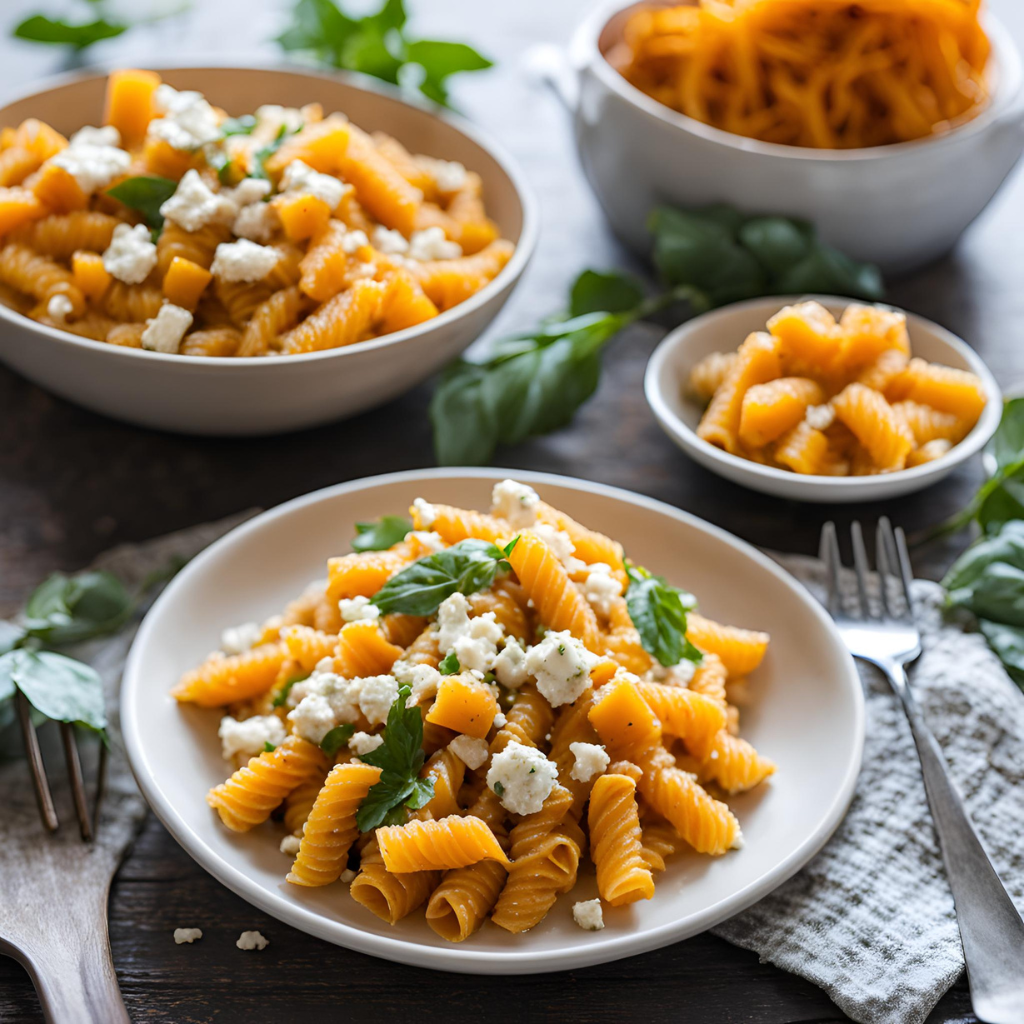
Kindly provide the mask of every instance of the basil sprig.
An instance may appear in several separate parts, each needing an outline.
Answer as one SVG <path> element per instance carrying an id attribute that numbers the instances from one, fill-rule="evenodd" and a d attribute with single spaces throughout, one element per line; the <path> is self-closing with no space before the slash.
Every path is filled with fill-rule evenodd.
<path id="1" fill-rule="evenodd" d="M 700 664 L 702 660 L 701 652 L 686 638 L 686 613 L 696 607 L 694 596 L 671 586 L 662 578 L 639 566 L 627 565 L 626 571 L 629 581 L 626 598 L 628 612 L 639 634 L 643 648 L 665 667 L 672 667 L 684 659 Z"/>
<path id="2" fill-rule="evenodd" d="M 344 723 L 333 728 L 325 735 L 320 744 L 322 750 L 330 756 L 335 755 L 340 748 L 348 743 L 355 731 L 355 726 L 350 723 Z"/>
<path id="3" fill-rule="evenodd" d="M 359 756 L 362 761 L 383 769 L 378 782 L 372 786 L 357 811 L 356 822 L 360 832 L 370 831 L 382 824 L 400 824 L 407 818 L 406 808 L 415 810 L 424 806 L 434 795 L 433 778 L 419 778 L 425 759 L 423 744 L 423 724 L 420 710 L 416 707 L 408 708 L 406 704 L 411 692 L 410 686 L 402 686 L 395 701 L 389 711 L 382 744 L 373 750 Z"/>
<path id="4" fill-rule="evenodd" d="M 154 230 L 161 230 L 165 220 L 159 209 L 177 190 L 177 182 L 163 177 L 155 176 L 134 176 L 126 179 L 107 190 L 106 194 L 118 200 L 125 205 L 139 212 L 148 226 Z"/>
<path id="5" fill-rule="evenodd" d="M 362 521 L 355 524 L 357 534 L 351 543 L 353 551 L 358 552 L 377 550 L 385 550 L 402 541 L 413 528 L 412 522 L 406 517 L 391 515 L 386 515 L 375 521 Z"/>
<path id="6" fill-rule="evenodd" d="M 417 616 L 431 616 L 444 600 L 457 592 L 469 594 L 489 588 L 498 574 L 510 571 L 511 567 L 506 560 L 518 541 L 517 537 L 502 548 L 481 539 L 468 539 L 416 561 L 390 579 L 371 599 L 381 614 L 400 613 Z"/>

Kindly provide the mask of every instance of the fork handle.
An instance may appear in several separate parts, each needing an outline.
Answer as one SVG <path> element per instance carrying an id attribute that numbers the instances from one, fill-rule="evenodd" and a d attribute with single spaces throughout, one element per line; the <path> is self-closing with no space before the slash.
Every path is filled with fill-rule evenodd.
<path id="1" fill-rule="evenodd" d="M 894 688 L 904 703 L 921 763 L 926 794 L 953 899 L 965 957 L 975 1014 L 986 1024 L 1024 1024 L 1024 924 L 988 856 L 972 824 L 962 800 L 951 779 L 944 756 L 909 687 L 905 667 L 894 665 L 884 668 L 895 675 Z"/>

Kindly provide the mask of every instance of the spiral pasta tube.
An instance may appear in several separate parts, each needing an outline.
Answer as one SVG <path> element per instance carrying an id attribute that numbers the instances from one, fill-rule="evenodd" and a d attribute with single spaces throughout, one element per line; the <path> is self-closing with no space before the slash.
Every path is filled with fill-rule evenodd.
<path id="1" fill-rule="evenodd" d="M 591 791 L 588 814 L 591 852 L 596 867 L 598 888 L 601 898 L 614 907 L 654 897 L 654 883 L 652 874 L 643 857 L 641 831 L 636 796 L 636 781 L 625 775 L 605 774 L 597 779 Z"/>
<path id="2" fill-rule="evenodd" d="M 324 783 L 324 776 L 318 774 L 301 783 L 286 797 L 283 806 L 282 822 L 290 834 L 301 837 L 303 828 L 315 803 L 317 797 Z"/>
<path id="3" fill-rule="evenodd" d="M 336 649 L 334 653 L 334 671 L 345 679 L 382 674 L 388 672 L 401 653 L 401 649 L 387 641 L 376 624 L 371 621 L 357 621 L 346 625 L 336 637 Z"/>
<path id="4" fill-rule="evenodd" d="M 257 306 L 245 327 L 241 343 L 236 354 L 245 357 L 265 355 L 270 348 L 275 347 L 279 336 L 296 325 L 308 307 L 307 302 L 297 288 L 293 286 L 275 292 Z"/>
<path id="5" fill-rule="evenodd" d="M 726 724 L 725 711 L 721 704 L 713 699 L 685 688 L 642 682 L 637 685 L 639 693 L 661 723 L 664 733 L 683 739 L 692 753 L 699 757 L 704 757 L 711 753 L 717 736 Z"/>
<path id="6" fill-rule="evenodd" d="M 83 210 L 65 214 L 48 216 L 16 230 L 9 235 L 10 240 L 23 244 L 46 256 L 56 259 L 69 260 L 75 251 L 80 250 L 102 253 L 110 244 L 115 228 L 120 221 L 115 217 L 99 212 Z"/>
<path id="7" fill-rule="evenodd" d="M 338 636 L 321 632 L 308 626 L 290 625 L 281 629 L 281 638 L 284 642 L 291 658 L 297 661 L 302 671 L 308 674 L 313 671 L 318 662 L 335 654 L 339 640 Z"/>
<path id="8" fill-rule="evenodd" d="M 716 654 L 705 654 L 701 664 L 695 672 L 690 682 L 689 689 L 710 699 L 718 704 L 724 709 L 727 703 L 726 683 L 728 674 L 720 657 Z"/>
<path id="9" fill-rule="evenodd" d="M 40 255 L 24 245 L 12 242 L 0 247 L 0 282 L 45 302 L 58 295 L 66 297 L 71 304 L 73 315 L 81 315 L 85 309 L 85 300 L 81 291 L 74 283 L 71 272 L 46 256 Z"/>
<path id="10" fill-rule="evenodd" d="M 526 596 L 520 586 L 506 578 L 496 580 L 489 590 L 477 592 L 468 598 L 471 612 L 475 617 L 492 611 L 497 621 L 502 627 L 506 634 L 516 637 L 519 641 L 524 642 L 532 635 L 532 630 Z"/>
<path id="11" fill-rule="evenodd" d="M 624 567 L 624 554 L 622 544 L 597 531 L 585 527 L 564 513 L 542 501 L 536 505 L 537 519 L 567 533 L 575 548 L 574 555 L 586 564 L 603 563 L 610 566 L 613 574 L 624 586 L 628 583 Z"/>
<path id="12" fill-rule="evenodd" d="M 362 849 L 359 872 L 349 888 L 353 899 L 387 923 L 395 924 L 423 904 L 440 881 L 441 873 L 436 871 L 415 872 L 401 875 L 392 874 L 386 870 L 376 837 Z"/>
<path id="13" fill-rule="evenodd" d="M 446 543 L 451 545 L 466 539 L 473 538 L 494 542 L 500 539 L 508 538 L 514 533 L 506 522 L 493 516 L 473 510 L 466 510 L 446 505 L 433 505 L 434 516 L 429 525 L 429 529 L 439 534 Z M 413 507 L 410 511 L 415 528 L 421 530 L 428 528 L 419 508 Z"/>
<path id="14" fill-rule="evenodd" d="M 387 870 L 394 873 L 461 868 L 485 860 L 495 860 L 507 865 L 509 861 L 487 823 L 474 816 L 453 815 L 442 818 L 423 821 L 413 820 L 402 826 L 386 826 L 377 829 L 376 836 Z"/>
<path id="15" fill-rule="evenodd" d="M 747 675 L 756 669 L 763 659 L 770 639 L 767 633 L 720 624 L 691 611 L 687 617 L 687 638 L 703 651 L 718 655 L 730 677 Z"/>
<path id="16" fill-rule="evenodd" d="M 360 552 L 328 559 L 328 582 L 327 595 L 332 601 L 359 596 L 371 597 L 377 593 L 391 577 L 419 557 L 420 547 L 413 541 L 402 541 L 388 550 Z"/>
<path id="17" fill-rule="evenodd" d="M 109 316 L 116 320 L 128 322 L 141 322 L 156 317 L 165 299 L 159 287 L 144 283 L 136 285 L 127 284 L 118 280 L 113 280 L 99 302 L 100 309 Z"/>
<path id="18" fill-rule="evenodd" d="M 262 644 L 238 655 L 226 656 L 218 652 L 210 656 L 203 664 L 184 674 L 171 694 L 180 702 L 194 703 L 203 707 L 215 707 L 250 699 L 270 689 L 287 655 L 287 650 L 282 643 Z"/>
<path id="19" fill-rule="evenodd" d="M 212 221 L 195 231 L 187 231 L 173 221 L 166 221 L 157 241 L 157 267 L 162 277 L 166 274 L 174 258 L 180 257 L 209 270 L 212 264 L 218 244 L 225 243 L 231 239 L 231 229 L 224 224 Z"/>
<path id="20" fill-rule="evenodd" d="M 776 771 L 773 761 L 761 756 L 749 742 L 723 729 L 717 734 L 709 751 L 700 766 L 701 776 L 718 783 L 726 792 L 733 793 L 745 791 L 755 787 Z"/>

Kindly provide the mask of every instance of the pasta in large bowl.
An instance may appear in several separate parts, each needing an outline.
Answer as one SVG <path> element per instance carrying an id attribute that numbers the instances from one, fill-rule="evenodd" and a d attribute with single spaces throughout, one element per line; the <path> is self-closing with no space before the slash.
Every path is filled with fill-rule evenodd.
<path id="1" fill-rule="evenodd" d="M 402 102 L 389 93 L 314 74 L 208 67 L 168 71 L 128 70 L 73 80 L 9 105 L 0 114 L 0 317 L 8 323 L 0 339 L 0 358 L 44 385 L 83 404 L 142 424 L 197 433 L 269 433 L 353 414 L 418 382 L 461 351 L 496 314 L 530 255 L 534 233 L 531 205 L 512 168 L 464 123 Z"/>
<path id="2" fill-rule="evenodd" d="M 646 499 L 562 478 L 463 470 L 397 474 L 341 486 L 267 513 L 215 545 L 172 584 L 140 631 L 125 676 L 124 727 L 134 771 L 153 807 L 186 848 L 228 885 L 283 919 L 344 945 L 411 963 L 465 971 L 549 971 L 610 959 L 673 941 L 734 913 L 796 870 L 826 839 L 846 808 L 859 763 L 863 711 L 853 666 L 816 602 L 768 560 L 712 527 Z M 351 522 L 354 551 L 345 554 L 337 530 Z"/>

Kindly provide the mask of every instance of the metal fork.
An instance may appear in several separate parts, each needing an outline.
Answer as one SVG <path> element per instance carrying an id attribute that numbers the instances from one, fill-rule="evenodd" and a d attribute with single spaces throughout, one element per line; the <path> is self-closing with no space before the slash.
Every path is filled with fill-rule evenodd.
<path id="1" fill-rule="evenodd" d="M 861 525 L 855 521 L 851 528 L 859 617 L 844 610 L 840 585 L 841 561 L 835 523 L 826 522 L 821 535 L 821 557 L 829 572 L 828 608 L 851 655 L 876 666 L 886 677 L 907 715 L 922 767 L 925 789 L 954 902 L 964 953 L 974 1013 L 985 1024 L 1024 1024 L 1024 921 L 1016 909 L 984 849 L 950 777 L 941 749 L 925 721 L 908 682 L 907 667 L 921 655 L 920 635 L 914 621 L 910 584 L 912 573 L 904 534 L 883 517 L 877 525 L 876 558 L 879 581 L 878 608 L 873 607 L 868 588 L 868 562 Z"/>

